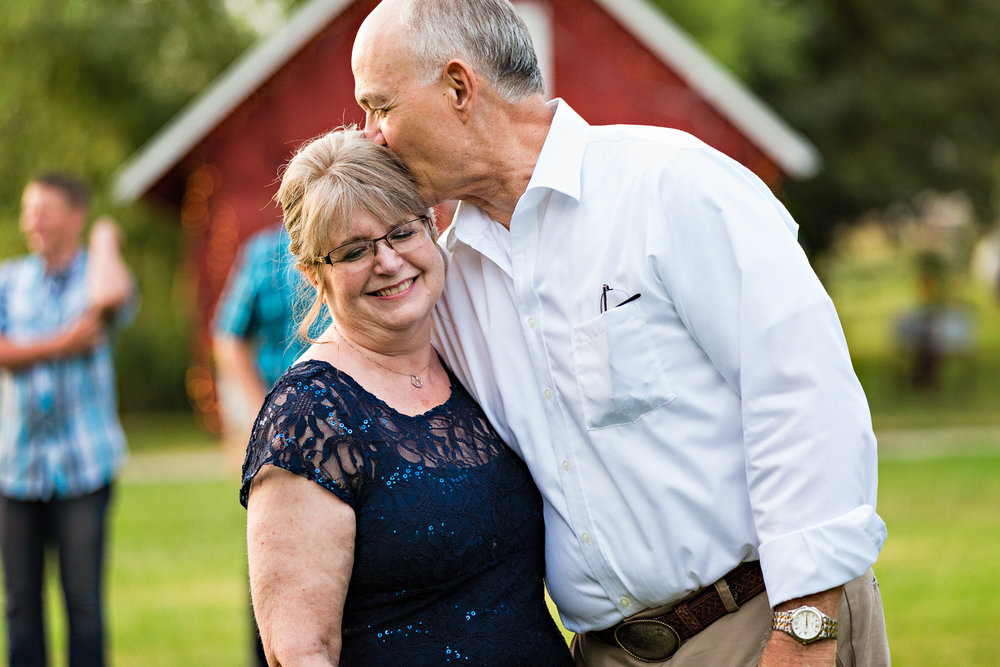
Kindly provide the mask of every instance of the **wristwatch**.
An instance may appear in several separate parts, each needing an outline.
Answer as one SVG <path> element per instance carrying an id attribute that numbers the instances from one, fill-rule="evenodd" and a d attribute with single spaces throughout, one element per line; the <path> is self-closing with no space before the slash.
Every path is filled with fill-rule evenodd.
<path id="1" fill-rule="evenodd" d="M 813 606 L 802 606 L 790 611 L 777 611 L 773 613 L 772 629 L 785 632 L 804 645 L 823 639 L 836 639 L 838 635 L 838 622 Z"/>

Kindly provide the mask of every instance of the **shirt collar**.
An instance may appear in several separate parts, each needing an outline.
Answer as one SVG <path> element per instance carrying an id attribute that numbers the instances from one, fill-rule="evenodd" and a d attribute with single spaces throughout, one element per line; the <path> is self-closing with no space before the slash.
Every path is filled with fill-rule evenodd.
<path id="1" fill-rule="evenodd" d="M 451 223 L 445 233 L 445 245 L 449 252 L 454 250 L 455 243 L 459 241 L 465 244 L 474 247 L 478 239 L 482 238 L 488 225 L 495 224 L 480 208 L 460 201 L 453 214 Z"/>
<path id="2" fill-rule="evenodd" d="M 456 210 L 453 223 L 445 233 L 445 246 L 449 252 L 453 252 L 457 243 L 460 242 L 474 249 L 489 259 L 508 274 L 512 273 L 511 246 L 510 233 L 506 228 L 492 220 L 484 211 L 476 206 L 461 202 Z"/>
<path id="3" fill-rule="evenodd" d="M 528 185 L 526 192 L 536 188 L 545 188 L 556 191 L 578 200 L 581 193 L 581 178 L 583 161 L 589 129 L 589 124 L 561 98 L 555 98 L 547 104 L 555 111 L 552 122 Z"/>
<path id="4" fill-rule="evenodd" d="M 82 250 L 78 250 L 69 264 L 63 268 L 52 273 L 46 273 L 45 277 L 55 288 L 58 293 L 63 292 L 66 288 L 77 276 L 82 274 L 85 264 L 85 254 Z"/>

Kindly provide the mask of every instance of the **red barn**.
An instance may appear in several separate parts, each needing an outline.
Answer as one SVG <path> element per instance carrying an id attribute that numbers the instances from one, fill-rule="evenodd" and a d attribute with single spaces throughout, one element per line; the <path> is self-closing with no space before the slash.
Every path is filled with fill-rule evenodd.
<path id="1" fill-rule="evenodd" d="M 189 245 L 189 259 L 196 277 L 199 330 L 189 392 L 197 408 L 214 413 L 206 343 L 209 318 L 240 242 L 256 230 L 281 218 L 271 199 L 277 187 L 278 170 L 301 142 L 343 123 L 363 123 L 363 115 L 354 100 L 350 58 L 355 32 L 379 0 L 313 0 L 296 13 L 284 27 L 249 51 L 137 152 L 115 177 L 114 196 L 122 204 L 145 198 L 175 210 Z M 562 97 L 593 124 L 635 123 L 684 129 L 747 165 L 774 188 L 784 176 L 806 179 L 818 170 L 820 161 L 815 149 L 707 54 L 664 14 L 644 0 L 534 0 L 515 3 L 531 30 L 550 97 Z"/>

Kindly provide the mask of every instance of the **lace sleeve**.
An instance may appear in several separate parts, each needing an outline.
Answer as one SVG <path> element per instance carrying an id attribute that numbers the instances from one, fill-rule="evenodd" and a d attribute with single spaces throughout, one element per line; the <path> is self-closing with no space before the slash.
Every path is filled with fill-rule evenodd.
<path id="1" fill-rule="evenodd" d="M 264 402 L 253 427 L 243 467 L 240 502 L 246 508 L 250 484 L 263 465 L 274 465 L 314 481 L 353 507 L 357 507 L 363 468 L 366 464 L 356 440 L 344 426 L 343 406 L 348 404 L 328 379 L 314 371 L 298 372 L 293 368 L 278 381 Z"/>

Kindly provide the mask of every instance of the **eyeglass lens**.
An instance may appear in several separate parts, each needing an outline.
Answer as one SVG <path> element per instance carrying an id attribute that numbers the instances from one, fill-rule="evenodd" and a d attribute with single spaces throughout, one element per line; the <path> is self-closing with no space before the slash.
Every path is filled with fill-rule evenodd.
<path id="1" fill-rule="evenodd" d="M 330 252 L 328 256 L 331 263 L 351 263 L 374 258 L 376 253 L 376 246 L 379 241 L 385 241 L 390 248 L 401 253 L 414 249 L 424 242 L 428 237 L 425 218 L 418 218 L 396 227 L 387 234 L 377 238 L 353 242 L 337 248 Z"/>

